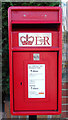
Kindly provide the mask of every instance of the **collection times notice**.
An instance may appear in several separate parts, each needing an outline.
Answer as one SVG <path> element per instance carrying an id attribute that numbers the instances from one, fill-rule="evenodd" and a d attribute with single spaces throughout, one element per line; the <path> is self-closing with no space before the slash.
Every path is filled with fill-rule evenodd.
<path id="1" fill-rule="evenodd" d="M 45 64 L 28 64 L 28 98 L 45 98 Z"/>

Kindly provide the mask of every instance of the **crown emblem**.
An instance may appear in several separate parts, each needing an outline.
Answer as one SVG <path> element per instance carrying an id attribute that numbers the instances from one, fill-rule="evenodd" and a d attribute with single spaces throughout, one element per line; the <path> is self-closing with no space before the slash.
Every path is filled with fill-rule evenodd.
<path id="1" fill-rule="evenodd" d="M 32 36 L 28 37 L 28 35 L 27 33 L 25 38 L 23 35 L 20 39 L 20 41 L 21 41 L 23 45 L 32 45 L 34 41 L 34 37 Z"/>

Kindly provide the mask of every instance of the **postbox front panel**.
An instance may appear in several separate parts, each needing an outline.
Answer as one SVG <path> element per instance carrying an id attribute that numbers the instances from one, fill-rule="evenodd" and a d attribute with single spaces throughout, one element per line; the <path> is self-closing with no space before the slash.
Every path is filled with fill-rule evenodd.
<path id="1" fill-rule="evenodd" d="M 13 99 L 14 103 L 14 111 L 33 110 L 57 110 L 57 78 L 57 52 L 25 52 L 13 52 L 13 79 L 14 89 L 13 87 L 14 95 Z"/>

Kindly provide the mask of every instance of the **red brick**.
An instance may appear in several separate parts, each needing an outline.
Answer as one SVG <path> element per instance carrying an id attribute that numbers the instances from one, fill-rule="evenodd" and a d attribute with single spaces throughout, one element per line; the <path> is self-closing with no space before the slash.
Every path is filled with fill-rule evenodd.
<path id="1" fill-rule="evenodd" d="M 68 105 L 62 105 L 62 111 L 68 111 Z"/>
<path id="2" fill-rule="evenodd" d="M 64 82 L 63 84 L 62 82 L 62 89 L 68 89 L 68 82 Z"/>
<path id="3" fill-rule="evenodd" d="M 68 96 L 68 90 L 62 90 L 62 96 Z"/>
<path id="4" fill-rule="evenodd" d="M 62 104 L 64 104 L 68 103 L 68 98 L 62 98 Z"/>
<path id="5" fill-rule="evenodd" d="M 62 118 L 68 118 L 68 112 L 62 112 L 61 117 Z"/>

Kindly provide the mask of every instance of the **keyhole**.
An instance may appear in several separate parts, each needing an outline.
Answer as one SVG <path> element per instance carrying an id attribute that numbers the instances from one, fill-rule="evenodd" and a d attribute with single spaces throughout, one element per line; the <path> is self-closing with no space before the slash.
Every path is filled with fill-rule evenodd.
<path id="1" fill-rule="evenodd" d="M 19 84 L 22 85 L 22 82 Z"/>

